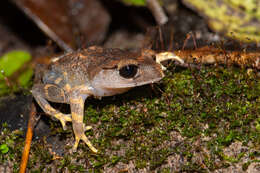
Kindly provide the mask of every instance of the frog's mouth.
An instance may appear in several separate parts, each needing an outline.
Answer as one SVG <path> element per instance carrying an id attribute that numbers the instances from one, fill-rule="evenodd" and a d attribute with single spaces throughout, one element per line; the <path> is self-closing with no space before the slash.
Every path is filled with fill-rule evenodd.
<path id="1" fill-rule="evenodd" d="M 131 89 L 135 87 L 144 85 L 153 83 L 157 82 L 162 78 L 158 78 L 151 80 L 142 82 L 140 83 L 126 83 L 124 84 L 106 83 L 106 85 L 102 87 L 100 84 L 99 87 L 95 86 L 94 85 L 95 91 L 94 89 L 93 95 L 102 97 L 105 96 L 111 96 L 119 94 L 126 92 Z"/>
<path id="2" fill-rule="evenodd" d="M 94 87 L 95 88 L 100 88 L 112 90 L 112 89 L 116 89 L 131 88 L 148 84 L 155 83 L 161 80 L 162 78 L 163 77 L 159 77 L 148 80 L 143 81 L 137 78 L 133 79 L 129 79 L 113 80 L 96 80 L 92 82 L 92 84 Z"/>
<path id="3" fill-rule="evenodd" d="M 139 80 L 138 78 L 132 79 L 123 79 L 119 81 L 108 80 L 101 80 L 98 78 L 92 81 L 92 86 L 94 89 L 93 95 L 98 96 L 102 96 L 100 97 L 106 96 L 110 96 L 123 93 L 129 90 L 130 89 L 135 87 L 144 85 L 157 82 L 161 80 L 162 77 L 159 77 L 144 81 L 137 81 Z"/>
<path id="4" fill-rule="evenodd" d="M 142 81 L 140 81 L 132 80 L 134 81 L 127 81 L 130 83 L 128 83 L 116 84 L 118 85 L 114 87 L 119 88 L 131 88 L 144 85 L 149 84 L 155 83 L 161 80 L 163 78 L 161 77 L 153 79 L 152 80 Z"/>

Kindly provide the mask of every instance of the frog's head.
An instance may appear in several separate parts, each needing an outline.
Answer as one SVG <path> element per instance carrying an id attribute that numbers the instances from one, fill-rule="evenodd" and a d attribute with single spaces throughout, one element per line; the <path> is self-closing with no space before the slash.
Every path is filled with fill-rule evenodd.
<path id="1" fill-rule="evenodd" d="M 116 57 L 111 58 L 107 59 L 103 66 L 98 71 L 95 75 L 92 80 L 92 86 L 100 93 L 96 95 L 111 95 L 118 94 L 124 92 L 129 89 L 134 87 L 152 83 L 157 82 L 164 77 L 164 75 L 160 64 L 156 63 L 153 52 L 149 51 L 144 51 L 140 54 L 126 54 L 129 56 L 124 56 L 116 58 Z"/>

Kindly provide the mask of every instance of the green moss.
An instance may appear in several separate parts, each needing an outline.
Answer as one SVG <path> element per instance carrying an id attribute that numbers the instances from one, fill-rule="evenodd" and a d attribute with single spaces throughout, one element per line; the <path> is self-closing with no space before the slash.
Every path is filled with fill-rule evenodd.
<path id="1" fill-rule="evenodd" d="M 156 84 L 152 87 L 146 86 L 137 88 L 122 95 L 105 98 L 101 100 L 90 99 L 86 102 L 85 117 L 84 122 L 88 125 L 92 125 L 93 129 L 86 132 L 95 147 L 99 149 L 99 154 L 93 154 L 84 143 L 80 143 L 79 152 L 72 155 L 66 152 L 64 158 L 54 161 L 45 143 L 39 142 L 33 142 L 29 165 L 29 169 L 41 171 L 52 164 L 56 165 L 61 171 L 67 169 L 73 172 L 103 172 L 105 167 L 112 168 L 120 164 L 134 164 L 135 170 L 140 170 L 144 168 L 161 172 L 172 172 L 171 168 L 168 164 L 169 157 L 178 156 L 182 158 L 178 166 L 179 171 L 194 172 L 206 172 L 228 167 L 232 164 L 241 162 L 246 156 L 248 161 L 242 167 L 246 170 L 250 163 L 258 161 L 259 153 L 253 153 L 249 154 L 252 149 L 259 151 L 260 139 L 259 126 L 260 110 L 259 106 L 260 94 L 259 79 L 256 72 L 248 74 L 246 70 L 233 67 L 226 68 L 220 67 L 204 67 L 200 70 L 185 69 L 173 67 L 176 71 L 168 70 L 165 77 L 160 84 Z M 12 158 L 15 163 L 19 165 L 21 150 L 23 138 L 19 138 L 16 145 L 6 145 L 10 148 L 9 155 L 1 155 L 2 162 Z M 235 157 L 225 155 L 223 150 L 231 144 L 238 141 L 250 149 Z M 64 140 L 68 138 L 73 141 L 71 130 L 63 131 L 60 124 L 51 120 L 53 134 L 65 134 Z M 7 139 L 2 137 L 0 143 L 6 143 Z M 36 169 L 34 165 L 41 165 Z"/>
<path id="2" fill-rule="evenodd" d="M 8 149 L 8 151 L 6 152 L 1 152 L 0 155 L 0 165 L 9 165 L 12 161 L 13 165 L 12 167 L 14 170 L 14 172 L 18 172 L 17 168 L 18 169 L 21 156 L 21 153 L 23 149 L 23 143 L 22 132 L 18 130 L 12 131 L 8 130 L 8 128 L 7 124 L 3 124 L 1 131 L 0 142 L 1 146 L 5 145 Z"/>
<path id="3" fill-rule="evenodd" d="M 122 2 L 128 5 L 142 6 L 145 6 L 146 5 L 146 1 L 144 0 L 121 0 Z"/>

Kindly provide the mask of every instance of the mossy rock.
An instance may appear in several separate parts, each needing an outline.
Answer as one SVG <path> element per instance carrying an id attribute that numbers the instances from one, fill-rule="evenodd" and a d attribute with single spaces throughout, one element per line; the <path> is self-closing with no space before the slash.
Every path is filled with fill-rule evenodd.
<path id="1" fill-rule="evenodd" d="M 245 1 L 243 0 L 210 0 L 212 1 L 204 0 L 183 0 L 184 4 L 193 9 L 206 18 L 211 29 L 217 32 L 222 33 L 227 36 L 245 42 L 260 42 L 260 1 L 250 0 Z"/>

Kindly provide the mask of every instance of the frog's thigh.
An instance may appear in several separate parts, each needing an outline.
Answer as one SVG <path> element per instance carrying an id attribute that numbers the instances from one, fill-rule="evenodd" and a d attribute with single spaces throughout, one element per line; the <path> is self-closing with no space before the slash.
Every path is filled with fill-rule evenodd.
<path id="1" fill-rule="evenodd" d="M 52 102 L 61 103 L 68 103 L 69 101 L 68 102 L 68 97 L 65 91 L 61 88 L 54 84 L 38 84 L 37 87 L 39 92 L 41 92 L 42 96 L 48 100 Z"/>
<path id="2" fill-rule="evenodd" d="M 35 84 L 32 89 L 32 93 L 35 99 L 40 106 L 43 110 L 46 113 L 60 120 L 64 129 L 66 128 L 65 123 L 66 125 L 66 121 L 71 121 L 71 115 L 64 114 L 55 109 L 51 106 L 47 100 L 54 102 L 65 103 L 67 103 L 67 97 L 64 91 L 56 86 L 57 85 L 49 84 Z"/>

